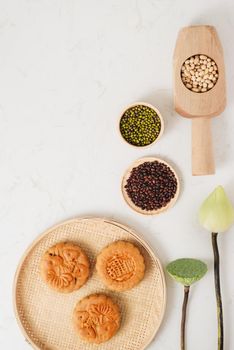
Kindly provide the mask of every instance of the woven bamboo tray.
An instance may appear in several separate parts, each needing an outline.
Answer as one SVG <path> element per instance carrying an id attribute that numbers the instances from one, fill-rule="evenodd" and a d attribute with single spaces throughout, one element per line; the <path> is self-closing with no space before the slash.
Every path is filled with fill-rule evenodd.
<path id="1" fill-rule="evenodd" d="M 153 339 L 161 323 L 164 314 L 166 299 L 166 290 L 163 270 L 159 261 L 150 248 L 136 233 L 127 227 L 113 221 L 97 218 L 83 218 L 70 220 L 53 227 L 40 236 L 26 251 L 17 269 L 14 285 L 14 304 L 16 317 L 20 327 L 26 339 L 34 349 L 53 350 L 91 350 L 99 348 L 103 350 L 144 350 Z M 89 257 L 91 262 L 91 276 L 87 283 L 79 290 L 73 293 L 67 294 L 58 293 L 50 289 L 40 278 L 39 265 L 43 253 L 51 246 L 62 241 L 70 241 L 79 244 Z M 107 289 L 97 275 L 95 269 L 95 258 L 102 248 L 116 240 L 130 240 L 138 246 L 145 259 L 146 265 L 146 274 L 140 284 L 131 290 L 120 293 L 111 291 Z M 122 317 L 120 330 L 111 340 L 98 346 L 82 341 L 74 331 L 72 323 L 72 312 L 77 301 L 90 294 L 100 292 L 110 296 L 120 305 Z"/>

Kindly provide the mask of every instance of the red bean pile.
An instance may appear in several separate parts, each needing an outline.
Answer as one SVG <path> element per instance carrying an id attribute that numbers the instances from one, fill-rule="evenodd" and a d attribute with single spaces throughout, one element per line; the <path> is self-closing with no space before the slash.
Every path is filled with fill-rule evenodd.
<path id="1" fill-rule="evenodd" d="M 176 193 L 177 189 L 177 180 L 172 170 L 165 164 L 158 161 L 151 162 L 146 162 L 132 169 L 132 170 L 125 186 L 126 191 L 129 197 L 135 205 L 146 211 L 158 210 L 167 205 L 174 197 Z"/>

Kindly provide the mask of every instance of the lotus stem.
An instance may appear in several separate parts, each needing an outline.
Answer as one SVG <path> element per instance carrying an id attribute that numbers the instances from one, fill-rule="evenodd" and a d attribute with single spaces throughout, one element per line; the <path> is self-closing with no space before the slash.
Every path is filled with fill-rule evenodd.
<path id="1" fill-rule="evenodd" d="M 184 297 L 182 309 L 181 329 L 181 350 L 185 350 L 185 333 L 186 317 L 187 307 L 189 295 L 190 287 L 188 286 L 184 286 Z"/>
<path id="2" fill-rule="evenodd" d="M 221 297 L 220 276 L 220 261 L 217 240 L 218 233 L 213 232 L 212 235 L 212 242 L 214 257 L 214 278 L 215 286 L 216 298 L 217 308 L 218 328 L 218 350 L 223 350 L 224 348 L 224 333 L 223 316 L 222 297 Z"/>

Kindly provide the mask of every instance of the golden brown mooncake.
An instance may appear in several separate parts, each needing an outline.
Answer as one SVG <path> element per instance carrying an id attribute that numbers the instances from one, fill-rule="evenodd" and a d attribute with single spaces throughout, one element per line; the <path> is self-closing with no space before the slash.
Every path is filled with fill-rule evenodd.
<path id="1" fill-rule="evenodd" d="M 81 248 L 77 245 L 67 242 L 59 243 L 49 248 L 45 253 L 42 258 L 40 268 L 41 275 L 43 279 L 50 287 L 59 292 L 65 293 L 69 293 L 79 289 L 87 280 L 89 276 L 89 272 L 90 266 L 89 261 L 86 255 Z"/>
<path id="2" fill-rule="evenodd" d="M 93 343 L 99 344 L 107 341 L 115 335 L 119 328 L 120 324 L 120 311 L 118 305 L 113 302 L 111 298 L 105 295 L 101 294 L 92 294 L 78 302 L 74 310 L 73 315 L 73 321 L 74 327 L 79 336 L 84 340 L 88 342 Z"/>
<path id="3" fill-rule="evenodd" d="M 98 274 L 106 286 L 113 290 L 118 291 L 123 291 L 128 290 L 132 288 L 138 284 L 142 279 L 144 275 L 145 270 L 145 266 L 144 259 L 139 250 L 136 246 L 129 242 L 125 241 L 118 241 L 104 248 L 98 256 L 96 263 L 96 267 Z"/>

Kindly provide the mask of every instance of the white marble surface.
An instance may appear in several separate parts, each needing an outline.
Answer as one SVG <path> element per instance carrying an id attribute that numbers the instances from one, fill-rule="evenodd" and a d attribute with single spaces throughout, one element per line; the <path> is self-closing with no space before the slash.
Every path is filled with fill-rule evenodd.
<path id="1" fill-rule="evenodd" d="M 197 210 L 202 200 L 217 184 L 223 184 L 234 202 L 234 137 L 234 72 L 233 68 L 234 56 L 233 36 L 234 28 L 234 6 L 232 0 L 197 0 L 192 2 L 183 0 L 98 0 L 0 0 L 0 8 L 0 225 L 1 238 L 0 255 L 0 348 L 6 350 L 26 350 L 30 348 L 17 327 L 12 308 L 12 284 L 17 263 L 25 249 L 37 235 L 57 222 L 80 215 L 97 215 L 111 217 L 133 227 L 150 242 L 164 265 L 171 260 L 179 257 L 192 256 L 205 260 L 209 266 L 209 274 L 192 289 L 188 320 L 188 349 L 216 350 L 216 317 L 212 270 L 212 254 L 209 234 L 200 227 L 197 220 Z M 172 96 L 172 54 L 178 30 L 185 25 L 207 23 L 216 26 L 224 47 L 227 70 L 228 105 L 224 114 L 213 122 L 217 171 L 214 177 L 192 177 L 190 171 L 190 122 L 173 113 Z M 120 183 L 123 172 L 134 159 L 149 155 L 156 155 L 171 161 L 177 169 L 182 180 L 182 192 L 177 204 L 173 209 L 157 217 L 146 217 L 140 216 L 127 207 L 121 196 Z M 147 150 L 135 149 L 125 144 L 120 138 L 117 131 L 118 116 L 124 106 L 139 99 L 153 103 L 161 110 L 166 122 L 165 133 L 160 142 Z M 234 349 L 234 336 L 232 330 L 234 322 L 234 281 L 233 276 L 234 254 L 234 228 L 220 238 L 220 250 L 222 254 L 222 278 L 227 350 Z M 179 348 L 179 329 L 182 289 L 167 278 L 168 302 L 165 317 L 159 332 L 149 350 L 174 350 Z"/>

